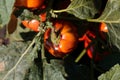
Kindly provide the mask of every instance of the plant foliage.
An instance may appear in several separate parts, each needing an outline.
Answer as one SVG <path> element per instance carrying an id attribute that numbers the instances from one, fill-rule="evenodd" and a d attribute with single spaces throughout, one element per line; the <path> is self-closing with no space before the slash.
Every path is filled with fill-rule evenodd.
<path id="1" fill-rule="evenodd" d="M 104 0 L 69 0 L 70 4 L 64 9 L 59 10 L 58 5 L 56 4 L 62 5 L 60 6 L 64 7 L 63 2 L 67 3 L 67 0 L 59 0 L 59 4 L 54 0 L 45 0 L 44 5 L 38 9 L 32 9 L 24 7 L 15 7 L 14 4 L 16 0 L 0 0 L 0 80 L 85 80 L 98 78 L 98 80 L 120 80 L 120 65 L 115 63 L 119 63 L 120 43 L 120 35 L 119 37 L 120 31 L 120 0 L 106 0 L 106 3 L 104 3 Z M 50 55 L 44 48 L 44 33 L 47 28 L 52 28 L 51 30 L 54 30 L 53 29 L 52 20 L 56 20 L 54 19 L 63 19 L 70 20 L 77 25 L 78 33 L 79 31 L 78 36 L 84 36 L 85 33 L 86 35 L 86 31 L 90 30 L 96 33 L 97 38 L 93 39 L 88 35 L 88 39 L 89 38 L 94 41 L 90 45 L 93 51 L 93 55 L 98 50 L 97 48 L 100 48 L 98 53 L 102 53 L 107 48 L 105 47 L 110 48 L 111 54 L 113 55 L 108 56 L 102 61 L 98 62 L 94 64 L 94 59 L 91 59 L 87 57 L 83 54 L 86 52 L 86 48 L 83 49 L 82 60 L 76 64 L 73 59 L 76 58 L 77 52 L 78 54 L 83 46 L 84 48 L 83 44 L 78 47 L 80 49 L 76 49 L 69 55 L 62 59 L 56 58 Z M 36 19 L 40 22 L 39 29 L 40 30 L 38 33 L 31 30 L 32 29 L 25 28 L 25 27 L 22 23 L 23 20 L 33 20 L 31 19 Z M 108 27 L 108 31 L 109 32 L 105 33 L 105 40 L 99 38 L 100 34 L 99 33 L 97 24 L 101 23 L 102 22 L 106 23 L 107 29 Z M 102 74 L 101 71 L 96 69 L 96 65 L 108 71 Z M 47 21 L 42 21 L 41 15 L 40 14 L 44 13 L 44 11 L 46 16 L 42 17 Z M 99 77 L 93 72 L 97 70 L 101 75 Z M 54 10 L 53 6 L 55 6 L 57 10 Z M 110 60 L 114 60 L 115 61 L 110 61 Z M 104 37 L 104 33 L 103 31 L 103 35 Z M 114 66 L 112 65 L 117 64 Z M 95 47 L 96 49 L 94 50 Z M 114 54 L 117 53 L 119 54 Z M 109 68 L 112 67 L 111 69 Z"/>
<path id="2" fill-rule="evenodd" d="M 120 80 L 120 65 L 118 64 L 115 65 L 108 71 L 104 73 L 98 77 L 98 80 Z"/>
<path id="3" fill-rule="evenodd" d="M 8 24 L 8 23 L 10 19 L 11 13 L 12 13 L 15 0 L 8 0 L 10 1 L 6 0 L 0 0 L 0 27 L 2 27 Z"/>

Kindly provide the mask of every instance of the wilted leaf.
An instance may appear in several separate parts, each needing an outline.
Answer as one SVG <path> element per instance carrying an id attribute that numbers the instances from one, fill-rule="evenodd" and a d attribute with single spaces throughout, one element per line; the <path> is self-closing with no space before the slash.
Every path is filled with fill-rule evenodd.
<path id="1" fill-rule="evenodd" d="M 2 19 L 0 14 L 0 29 L 2 25 L 1 26 L 2 23 Z"/>
<path id="2" fill-rule="evenodd" d="M 8 33 L 11 34 L 16 30 L 17 24 L 17 19 L 15 15 L 13 13 L 10 18 L 10 20 L 7 27 L 8 29 Z"/>
<path id="3" fill-rule="evenodd" d="M 101 74 L 98 78 L 98 80 L 120 80 L 120 65 L 118 64 L 117 64 L 110 69 L 110 70 L 105 73 Z"/>
<path id="4" fill-rule="evenodd" d="M 59 12 L 64 12 L 65 11 L 71 14 L 72 14 L 78 18 L 82 19 L 93 18 L 97 12 L 97 10 L 96 6 L 94 2 L 94 0 L 73 0 L 71 3 L 66 9 L 62 10 L 58 10 L 58 12 L 61 11 Z M 97 6 L 99 6 L 98 4 Z M 97 1 L 98 0 L 96 0 L 96 1 Z M 100 4 L 100 3 L 99 2 L 99 4 Z M 56 10 L 56 12 L 57 12 L 57 11 Z"/>
<path id="5" fill-rule="evenodd" d="M 10 19 L 11 14 L 13 9 L 13 7 L 15 0 L 0 0 L 0 23 L 3 23 L 1 24 L 0 24 L 1 26 L 0 27 L 3 27 L 6 23 L 7 25 Z"/>
<path id="6" fill-rule="evenodd" d="M 1 29 L 0 30 L 0 38 L 5 38 L 6 34 L 6 27 L 5 27 Z"/>
<path id="7" fill-rule="evenodd" d="M 114 23 L 120 23 L 120 0 L 108 0 L 108 1 L 104 10 L 101 16 L 97 19 L 90 19 L 89 21 L 97 22 L 101 22 Z"/>

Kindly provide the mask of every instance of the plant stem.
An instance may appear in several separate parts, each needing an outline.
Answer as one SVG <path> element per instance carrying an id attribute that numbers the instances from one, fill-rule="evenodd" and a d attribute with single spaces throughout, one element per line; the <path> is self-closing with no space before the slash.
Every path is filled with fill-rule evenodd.
<path id="1" fill-rule="evenodd" d="M 44 67 L 44 63 L 47 63 L 45 55 L 44 44 L 42 44 L 41 55 L 42 60 L 43 64 Z"/>
<path id="2" fill-rule="evenodd" d="M 97 19 L 87 19 L 88 22 L 99 22 L 112 23 L 120 23 L 120 21 L 118 20 L 115 21 L 114 19 L 114 21 L 110 20 L 112 21 L 101 19 L 103 20 Z"/>
<path id="3" fill-rule="evenodd" d="M 47 80 L 45 74 L 44 75 L 45 71 L 45 67 L 47 63 L 47 61 L 45 55 L 44 45 L 42 44 L 41 54 L 42 64 L 43 73 L 41 74 L 43 74 L 42 79 L 43 80 Z"/>
<path id="4" fill-rule="evenodd" d="M 83 49 L 83 50 L 76 59 L 75 61 L 76 63 L 85 55 L 86 51 L 86 49 Z"/>
<path id="5" fill-rule="evenodd" d="M 61 10 L 53 10 L 54 13 L 59 13 L 68 11 L 66 10 L 68 9 L 63 9 Z"/>

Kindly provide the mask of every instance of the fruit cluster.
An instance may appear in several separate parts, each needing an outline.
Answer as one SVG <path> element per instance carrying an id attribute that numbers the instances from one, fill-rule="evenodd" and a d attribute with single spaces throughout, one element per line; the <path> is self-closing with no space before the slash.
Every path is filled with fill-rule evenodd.
<path id="1" fill-rule="evenodd" d="M 89 29 L 84 33 L 83 37 L 79 37 L 79 35 L 78 31 L 81 31 L 79 30 L 78 30 L 76 25 L 72 23 L 72 21 L 64 19 L 53 19 L 49 18 L 48 21 L 49 21 L 53 24 L 52 25 L 46 28 L 44 28 L 44 45 L 46 49 L 47 49 L 49 53 L 56 57 L 62 58 L 70 53 L 77 47 L 77 43 L 84 41 L 84 49 L 85 47 L 87 51 L 86 52 L 89 58 L 93 58 L 94 55 L 96 61 L 97 60 L 101 60 L 103 57 L 104 56 L 108 54 L 109 53 L 105 51 L 101 57 L 101 52 L 96 52 L 96 55 L 92 54 L 96 51 L 95 49 L 95 45 L 93 44 L 92 43 L 97 36 L 94 32 L 95 31 L 90 31 Z M 47 19 L 48 17 L 52 17 L 48 15 L 52 14 L 47 11 L 43 13 L 41 13 L 37 16 L 41 19 L 40 20 L 36 19 L 28 20 L 24 20 L 21 22 L 25 27 L 30 29 L 36 32 L 38 32 L 40 31 L 40 27 L 41 23 L 45 23 L 46 25 Z M 27 8 L 32 10 L 41 9 L 45 9 L 47 5 L 43 4 L 46 2 L 43 0 L 16 0 L 15 5 L 15 7 L 22 8 L 20 7 Z M 105 23 L 100 23 L 99 28 L 99 30 L 98 30 L 101 37 L 101 38 L 105 40 L 106 38 L 106 36 L 104 34 L 108 32 L 107 24 Z M 66 8 L 66 6 L 67 5 L 70 3 L 70 1 L 66 2 L 68 1 L 62 1 L 66 4 L 65 6 L 61 3 L 59 3 L 59 6 L 62 4 L 63 5 L 62 7 L 55 7 L 55 9 L 61 9 Z"/>

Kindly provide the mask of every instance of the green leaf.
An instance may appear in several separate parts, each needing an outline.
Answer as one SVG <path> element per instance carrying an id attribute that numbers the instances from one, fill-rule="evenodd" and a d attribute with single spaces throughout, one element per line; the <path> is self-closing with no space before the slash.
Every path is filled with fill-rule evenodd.
<path id="1" fill-rule="evenodd" d="M 110 70 L 105 73 L 101 74 L 98 78 L 98 80 L 120 80 L 120 65 L 118 64 L 117 64 L 110 69 Z"/>
<path id="2" fill-rule="evenodd" d="M 46 80 L 65 80 L 65 78 L 64 78 L 62 73 L 66 74 L 64 70 L 65 70 L 63 65 L 63 61 L 61 60 L 53 60 L 52 59 L 51 64 L 47 63 L 42 63 L 44 64 L 43 69 L 43 79 Z"/>
<path id="3" fill-rule="evenodd" d="M 67 8 L 62 10 L 54 10 L 53 12 L 57 13 L 62 12 L 67 12 L 75 16 L 80 19 L 94 18 L 96 13 L 98 12 L 97 9 L 100 5 L 100 1 L 99 0 L 99 5 L 97 2 L 97 0 L 96 1 L 97 4 L 98 4 L 97 7 L 96 6 L 94 2 L 94 0 L 73 0 Z"/>
<path id="4" fill-rule="evenodd" d="M 77 17 L 81 19 L 93 18 L 97 12 L 97 9 L 95 7 L 94 0 L 73 0 L 69 6 L 68 6 L 66 11 L 71 14 L 72 14 Z"/>
<path id="5" fill-rule="evenodd" d="M 28 46 L 29 44 L 29 42 L 23 43 L 25 42 L 13 42 L 7 45 L 8 46 L 2 45 L 0 47 L 0 62 L 2 66 L 3 64 L 3 67 L 0 67 L 0 80 L 3 80 L 3 76 L 4 78 L 5 76 L 9 70 L 13 68 L 16 64 L 16 63 Z M 26 74 L 28 74 L 29 71 L 28 71 L 31 66 L 33 63 L 33 58 L 35 54 L 36 53 L 33 53 L 32 49 L 33 51 L 32 47 L 28 52 L 28 55 L 27 53 L 16 67 L 15 69 L 11 71 L 11 73 L 7 76 L 5 80 L 22 80 L 24 79 Z M 33 56 L 30 55 L 34 54 L 33 55 Z"/>
<path id="6" fill-rule="evenodd" d="M 42 80 L 42 72 L 40 68 L 43 66 L 40 65 L 38 66 L 34 64 L 32 65 L 31 66 L 28 73 L 26 75 L 24 79 L 25 80 Z"/>
<path id="7" fill-rule="evenodd" d="M 0 27 L 3 27 L 6 23 L 7 25 L 10 19 L 11 14 L 13 9 L 13 7 L 15 0 L 0 0 Z"/>
<path id="8" fill-rule="evenodd" d="M 109 24 L 108 25 L 108 31 L 109 29 L 108 35 L 110 43 L 111 44 L 115 46 L 116 48 L 120 49 L 120 35 L 119 37 L 120 31 L 120 22 L 119 24 L 117 23 L 113 24 L 111 23 Z M 117 49 L 116 51 L 118 51 Z"/>
<path id="9" fill-rule="evenodd" d="M 90 19 L 87 21 L 97 22 L 101 22 L 114 23 L 120 23 L 120 0 L 108 0 L 108 1 L 104 10 L 101 16 L 97 19 Z"/>
<path id="10" fill-rule="evenodd" d="M 55 59 L 51 59 L 50 62 L 51 63 L 47 63 L 43 62 L 43 76 L 44 80 L 86 80 L 90 79 L 90 75 L 91 76 L 89 67 L 85 66 L 87 65 L 81 65 L 83 64 L 78 65 L 73 62 L 74 61 L 70 59 L 73 57 L 69 57 L 71 58 L 67 58 L 64 62 L 64 60 Z"/>

